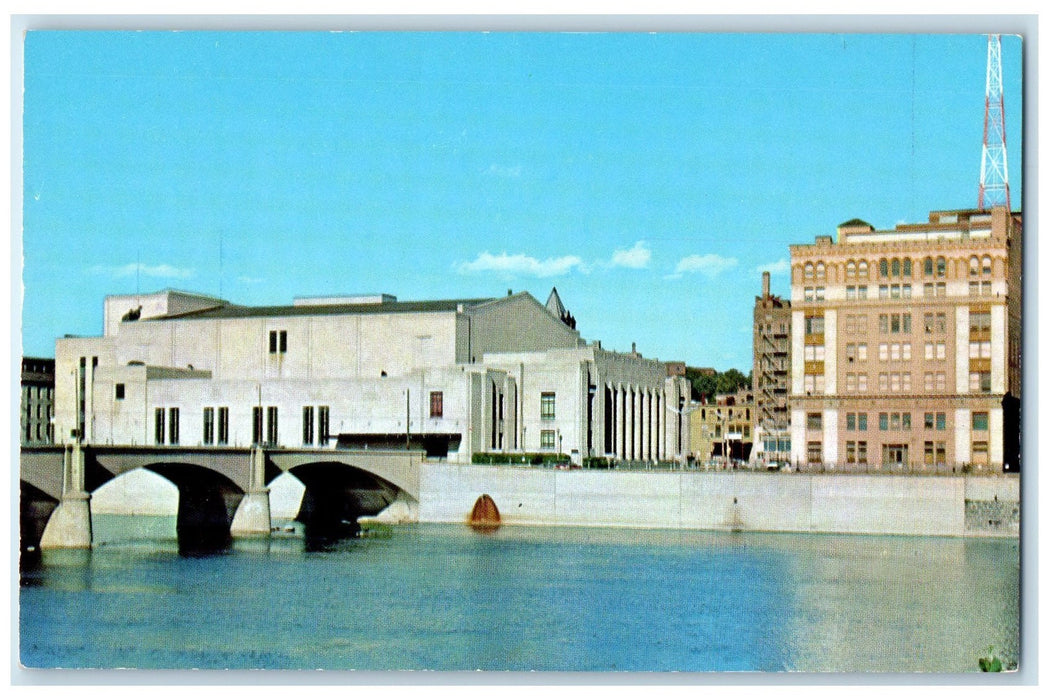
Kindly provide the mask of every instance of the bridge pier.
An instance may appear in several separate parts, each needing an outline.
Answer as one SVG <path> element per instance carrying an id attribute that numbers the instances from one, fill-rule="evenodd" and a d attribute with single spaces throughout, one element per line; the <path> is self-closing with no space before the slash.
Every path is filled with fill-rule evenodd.
<path id="1" fill-rule="evenodd" d="M 85 476 L 84 455 L 78 442 L 63 452 L 63 492 L 60 502 L 50 518 L 42 534 L 40 544 L 41 549 L 81 549 L 90 548 L 92 544 L 92 534 L 90 504 L 90 496 L 85 487 Z"/>
<path id="2" fill-rule="evenodd" d="M 269 536 L 271 529 L 269 490 L 265 485 L 265 455 L 262 448 L 255 446 L 250 453 L 249 474 L 249 486 L 234 515 L 230 528 L 230 535 L 236 537 Z"/>

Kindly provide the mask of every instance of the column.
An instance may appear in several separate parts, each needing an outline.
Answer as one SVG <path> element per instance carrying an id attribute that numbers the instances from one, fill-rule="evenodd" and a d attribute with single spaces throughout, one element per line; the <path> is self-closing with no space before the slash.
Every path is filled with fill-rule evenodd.
<path id="1" fill-rule="evenodd" d="M 260 446 L 256 446 L 250 451 L 248 469 L 248 489 L 239 504 L 230 527 L 230 534 L 234 536 L 269 536 L 271 529 L 269 490 L 265 484 L 265 454 Z"/>
<path id="2" fill-rule="evenodd" d="M 641 460 L 641 391 L 635 386 L 630 386 L 630 392 L 631 400 L 630 405 L 634 406 L 633 418 L 634 416 L 633 428 L 630 432 L 630 460 Z"/>
<path id="3" fill-rule="evenodd" d="M 626 460 L 626 390 L 621 383 L 616 389 L 616 458 L 622 460 Z"/>
<path id="4" fill-rule="evenodd" d="M 86 549 L 92 546 L 92 532 L 90 512 L 90 495 L 85 488 L 85 478 L 84 457 L 80 444 L 76 443 L 66 447 L 63 456 L 63 490 L 61 500 L 49 519 L 39 542 L 42 549 Z"/>
<path id="5" fill-rule="evenodd" d="M 640 441 L 638 452 L 638 459 L 645 460 L 649 459 L 647 448 L 647 443 L 649 435 L 648 425 L 649 411 L 647 404 L 647 390 L 643 387 L 639 387 L 639 403 L 641 410 L 639 411 L 640 427 L 639 433 Z"/>

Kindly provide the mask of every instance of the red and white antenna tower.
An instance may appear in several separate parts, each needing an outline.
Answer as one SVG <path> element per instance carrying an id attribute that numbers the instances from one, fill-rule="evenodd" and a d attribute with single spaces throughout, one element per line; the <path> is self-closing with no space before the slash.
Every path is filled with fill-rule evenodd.
<path id="1" fill-rule="evenodd" d="M 1001 43 L 1000 34 L 988 35 L 985 116 L 978 205 L 979 209 L 989 209 L 994 206 L 1004 206 L 1011 212 L 1008 178 L 1001 63 Z"/>

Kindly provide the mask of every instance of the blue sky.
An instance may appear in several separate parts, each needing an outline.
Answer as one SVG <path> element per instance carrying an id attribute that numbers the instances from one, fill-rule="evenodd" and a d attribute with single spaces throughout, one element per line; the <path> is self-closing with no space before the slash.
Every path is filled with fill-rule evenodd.
<path id="1" fill-rule="evenodd" d="M 589 33 L 75 32 L 29 32 L 24 45 L 23 353 L 53 357 L 56 336 L 101 334 L 103 296 L 175 288 L 214 294 L 241 304 L 289 304 L 294 296 L 386 292 L 404 300 L 489 296 L 527 289 L 542 302 L 555 285 L 584 337 L 612 348 L 700 366 L 751 368 L 751 313 L 764 268 L 772 272 L 773 293 L 788 295 L 788 246 L 833 233 L 839 223 L 858 216 L 880 228 L 926 220 L 929 210 L 976 207 L 983 125 L 986 37 L 979 35 Z M 1021 41 L 1005 35 L 1002 55 L 1013 208 L 1021 208 Z"/>

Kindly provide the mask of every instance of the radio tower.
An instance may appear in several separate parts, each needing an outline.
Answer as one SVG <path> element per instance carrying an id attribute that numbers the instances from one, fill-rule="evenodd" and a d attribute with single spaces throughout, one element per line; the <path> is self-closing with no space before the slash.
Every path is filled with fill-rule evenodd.
<path id="1" fill-rule="evenodd" d="M 1001 63 L 1001 45 L 1000 34 L 988 35 L 985 116 L 978 206 L 981 210 L 1003 205 L 1011 212 L 1008 178 Z"/>

